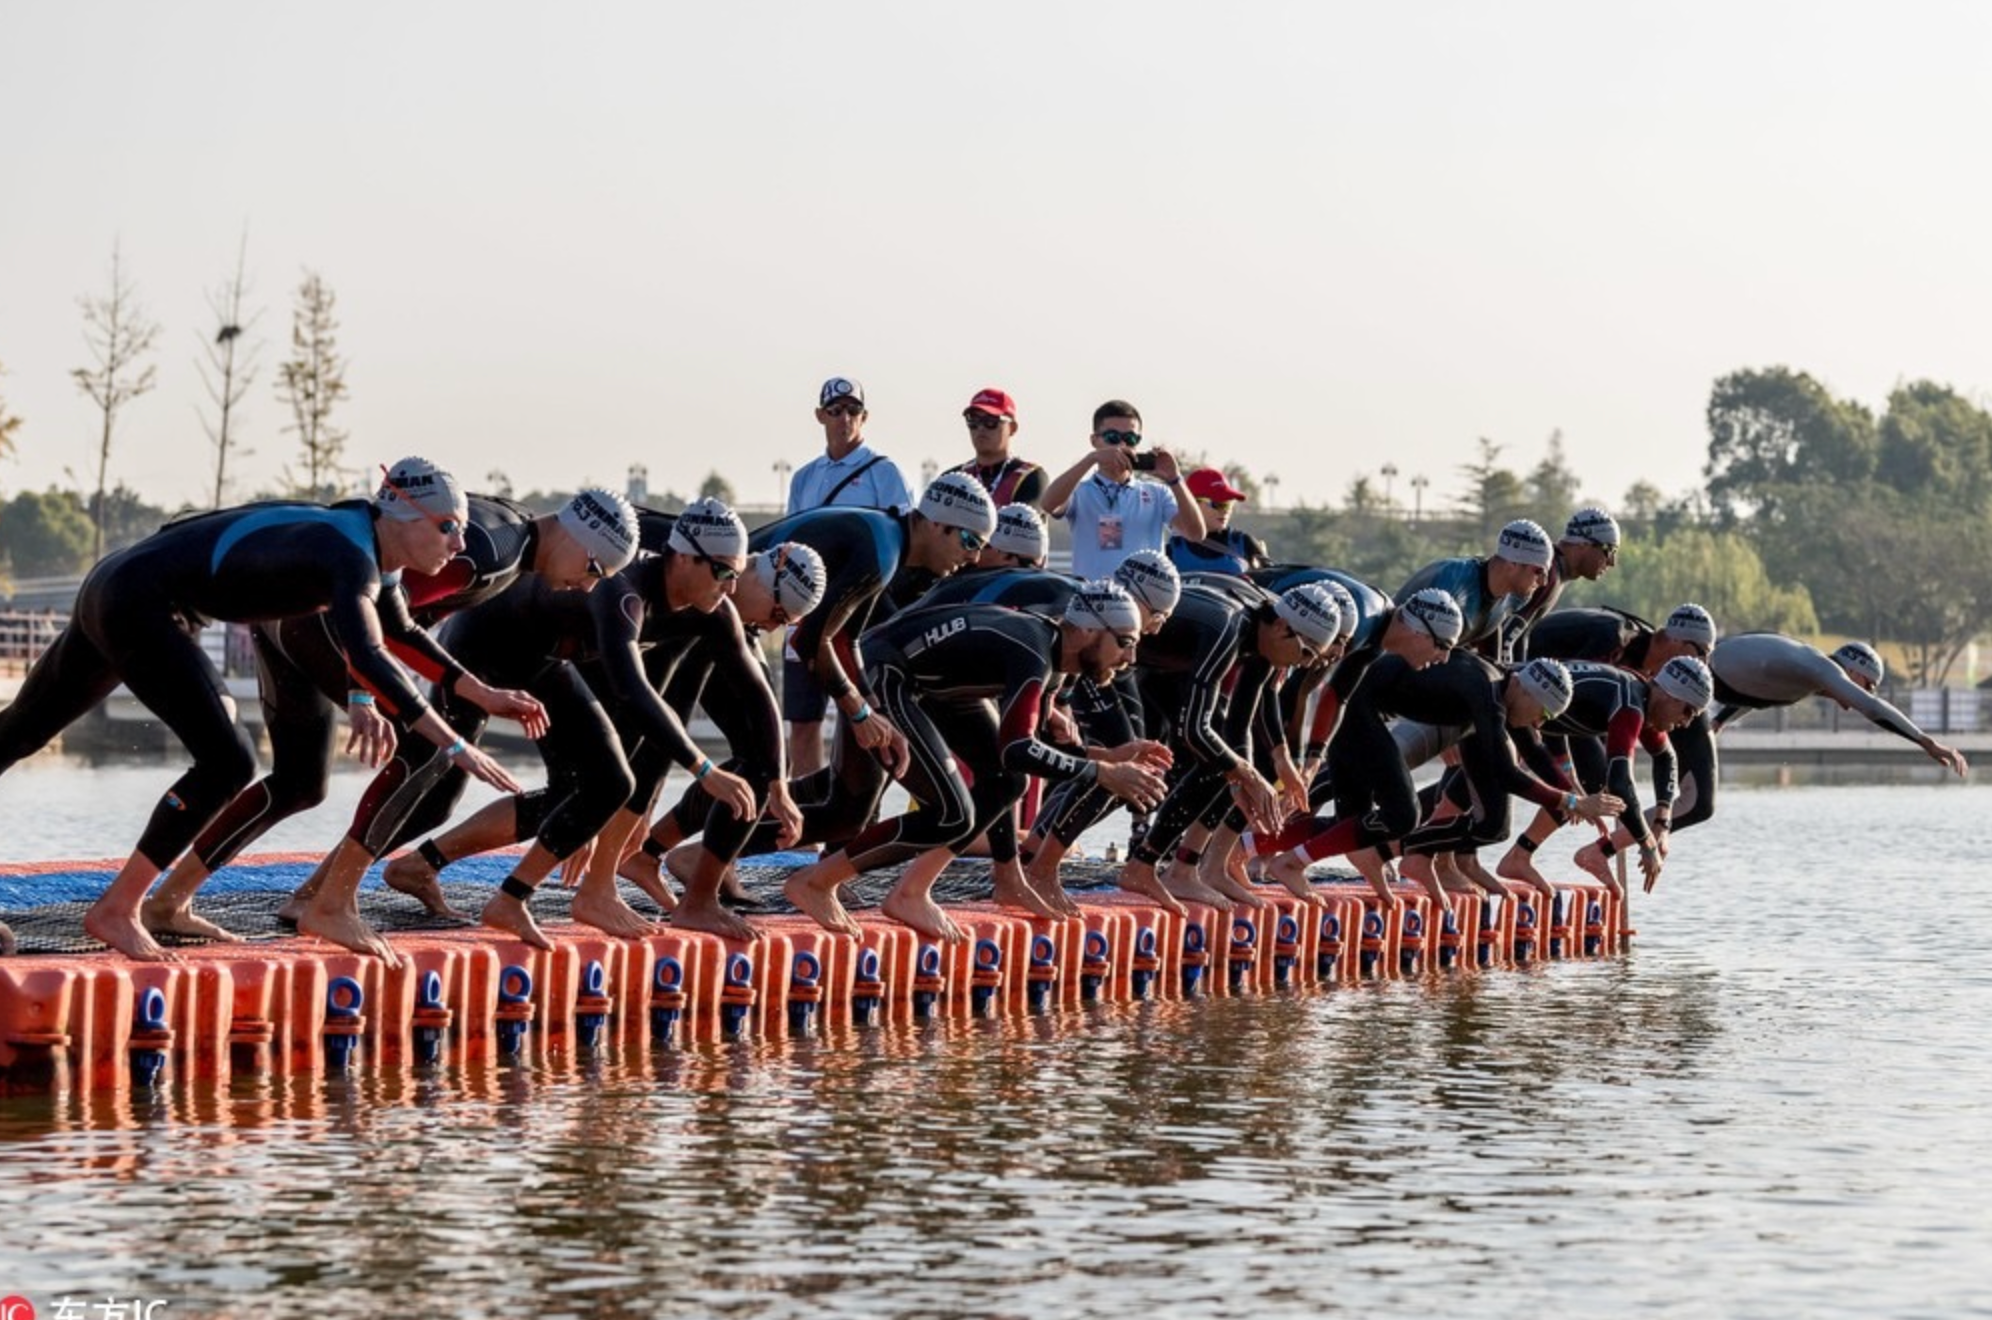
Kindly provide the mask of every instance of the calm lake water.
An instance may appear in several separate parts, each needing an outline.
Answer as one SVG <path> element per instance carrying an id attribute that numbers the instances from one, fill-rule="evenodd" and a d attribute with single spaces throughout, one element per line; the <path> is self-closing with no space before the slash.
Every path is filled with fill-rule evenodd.
<path id="1" fill-rule="evenodd" d="M 1367 1315 L 1949 1316 L 1992 1313 L 1992 970 L 1986 834 L 1992 790 L 1970 786 L 1731 790 L 1715 823 L 1682 837 L 1660 893 L 1636 904 L 1637 950 L 1619 961 L 1250 999 L 1105 1007 L 1043 1019 L 868 1031 L 825 1042 L 714 1046 L 569 1064 L 273 1083 L 157 1099 L 0 1101 L 0 1293 L 27 1294 L 47 1318 L 60 1298 L 165 1300 L 170 1315 L 1274 1316 Z M 116 853 L 128 846 L 162 780 L 156 767 L 82 771 L 50 760 L 0 780 L 5 856 Z M 324 812 L 269 846 L 322 847 L 341 822 Z"/>

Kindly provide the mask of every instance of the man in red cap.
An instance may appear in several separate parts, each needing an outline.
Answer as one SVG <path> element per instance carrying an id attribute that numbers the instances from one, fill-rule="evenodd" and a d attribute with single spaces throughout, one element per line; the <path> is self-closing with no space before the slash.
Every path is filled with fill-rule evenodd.
<path id="1" fill-rule="evenodd" d="M 993 504 L 999 508 L 1012 504 L 1038 505 L 1046 481 L 1042 467 L 1011 455 L 1010 443 L 1018 429 L 1016 403 L 1006 391 L 986 387 L 976 393 L 962 414 L 977 456 L 953 470 L 976 478 L 989 493 Z"/>
<path id="2" fill-rule="evenodd" d="M 1241 575 L 1267 565 L 1270 557 L 1262 541 L 1229 525 L 1234 506 L 1247 498 L 1244 493 L 1230 484 L 1221 469 L 1205 467 L 1191 472 L 1186 479 L 1186 488 L 1202 509 L 1206 529 L 1204 537 L 1194 540 L 1178 535 L 1170 537 L 1166 553 L 1181 573 L 1220 572 Z"/>

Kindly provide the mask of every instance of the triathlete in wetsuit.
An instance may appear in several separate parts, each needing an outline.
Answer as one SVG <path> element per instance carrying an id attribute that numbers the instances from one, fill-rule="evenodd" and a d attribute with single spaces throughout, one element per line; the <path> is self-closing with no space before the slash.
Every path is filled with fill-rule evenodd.
<path id="1" fill-rule="evenodd" d="M 1719 635 L 1712 616 L 1699 604 L 1685 603 L 1675 608 L 1659 629 L 1635 615 L 1609 608 L 1561 610 L 1541 620 L 1528 636 L 1532 653 L 1568 661 L 1584 661 L 1621 666 L 1651 678 L 1670 660 L 1680 655 L 1707 661 Z M 1647 815 L 1664 859 L 1674 810 L 1687 810 L 1694 802 L 1712 801 L 1717 768 L 1706 712 L 1669 733 L 1678 797 L 1650 809 Z M 1547 837 L 1559 822 L 1551 815 L 1541 813 L 1496 866 L 1499 877 L 1522 880 L 1545 892 L 1553 888 L 1533 863 L 1533 844 Z M 1603 866 L 1602 842 L 1579 852 L 1578 864 L 1593 875 Z M 1634 836 L 1621 830 L 1614 838 L 1614 848 L 1630 846 Z"/>
<path id="2" fill-rule="evenodd" d="M 905 739 L 889 717 L 878 718 L 851 678 L 861 662 L 860 633 L 917 600 L 935 582 L 961 569 L 981 548 L 994 528 L 996 514 L 982 488 L 966 476 L 945 473 L 923 491 L 918 511 L 903 518 L 868 510 L 828 508 L 807 511 L 755 530 L 749 545 L 757 551 L 786 540 L 808 545 L 821 555 L 830 572 L 823 603 L 792 633 L 790 644 L 843 713 L 828 767 L 791 783 L 791 794 L 804 815 L 800 842 L 834 845 L 849 839 L 871 819 L 892 771 L 904 763 Z M 706 816 L 710 804 L 695 784 L 674 809 L 683 828 Z M 747 842 L 746 852 L 767 851 L 779 831 L 770 823 Z"/>
<path id="3" fill-rule="evenodd" d="M 1255 848 L 1263 855 L 1273 854 L 1266 873 L 1293 892 L 1305 892 L 1305 867 L 1326 857 L 1348 854 L 1386 903 L 1393 902 L 1385 866 L 1387 845 L 1414 829 L 1419 817 L 1417 795 L 1386 722 L 1410 696 L 1401 691 L 1405 677 L 1441 661 L 1459 639 L 1463 623 L 1457 601 L 1442 589 L 1428 588 L 1412 593 L 1384 616 L 1370 656 L 1353 668 L 1346 658 L 1331 679 L 1323 700 L 1334 699 L 1338 718 L 1328 742 L 1322 771 L 1309 793 L 1331 791 L 1337 810 L 1333 823 L 1305 815 L 1281 830 L 1263 832 Z"/>
<path id="4" fill-rule="evenodd" d="M 836 894 L 842 884 L 867 871 L 910 860 L 930 848 L 957 848 L 987 830 L 998 883 L 997 899 L 1041 910 L 1017 862 L 1014 806 L 1030 775 L 1059 781 L 1085 779 L 1138 802 L 1152 802 L 1163 790 L 1157 766 L 1100 749 L 1089 756 L 1057 749 L 1036 735 L 1044 704 L 1058 673 L 1084 672 L 1106 679 L 1137 644 L 1140 615 L 1131 597 L 1108 581 L 1087 583 L 1069 599 L 1061 623 L 998 606 L 950 606 L 907 610 L 864 636 L 866 688 L 908 737 L 909 756 L 903 782 L 921 809 L 868 826 L 840 849 L 792 874 L 784 886 L 788 899 L 828 930 L 861 933 Z M 918 888 L 902 883 L 887 900 L 886 913 L 938 939 L 957 933 L 930 898 L 930 877 Z"/>
<path id="5" fill-rule="evenodd" d="M 1465 621 L 1459 644 L 1470 649 L 1494 645 L 1504 624 L 1545 581 L 1554 555 L 1546 532 L 1535 522 L 1520 518 L 1505 525 L 1498 535 L 1494 552 L 1486 557 L 1461 557 L 1435 561 L 1413 574 L 1395 596 L 1402 601 L 1421 589 L 1436 588 L 1453 597 Z"/>
<path id="6" fill-rule="evenodd" d="M 254 631 L 267 729 L 272 747 L 273 772 L 236 797 L 174 867 L 142 911 L 149 929 L 215 936 L 219 930 L 187 910 L 200 884 L 276 823 L 323 801 L 329 769 L 331 724 L 336 708 L 367 696 L 351 692 L 345 659 L 321 614 L 258 623 Z M 558 514 L 537 518 L 510 500 L 469 495 L 463 548 L 437 575 L 405 574 L 383 600 L 407 601 L 414 622 L 427 630 L 455 611 L 493 597 L 524 572 L 538 572 L 556 587 L 587 589 L 602 573 L 617 571 L 632 553 L 622 498 L 603 489 L 579 492 Z M 387 952 L 358 915 L 357 887 L 367 868 L 386 850 L 397 827 L 442 779 L 460 787 L 467 777 L 428 742 L 393 736 L 393 755 L 367 788 L 349 831 L 278 915 L 303 923 L 303 930 L 360 952 Z M 525 723 L 528 737 L 545 733 L 539 703 L 522 693 L 500 693 L 486 686 L 422 633 L 390 628 L 387 645 L 404 663 L 434 683 L 445 718 L 475 744 L 489 715 L 527 702 L 535 717 Z M 412 892 L 434 913 L 453 916 L 434 881 Z M 438 816 L 411 824 L 418 831 L 441 826 L 456 795 L 449 793 Z M 332 891 L 315 905 L 329 878 Z"/>
<path id="7" fill-rule="evenodd" d="M 1603 509 L 1587 506 L 1572 513 L 1556 546 L 1544 583 L 1504 620 L 1498 630 L 1498 642 L 1480 646 L 1481 653 L 1503 665 L 1518 664 L 1530 656 L 1529 633 L 1536 623 L 1554 611 L 1566 586 L 1573 580 L 1597 581 L 1617 563 L 1621 536 L 1619 523 Z"/>
<path id="8" fill-rule="evenodd" d="M 1166 880 L 1157 874 L 1157 864 L 1176 849 L 1186 832 L 1234 792 L 1251 826 L 1262 831 L 1274 830 L 1282 816 L 1280 791 L 1254 763 L 1255 735 L 1282 756 L 1286 750 L 1275 703 L 1267 699 L 1267 687 L 1278 670 L 1318 663 L 1339 632 L 1339 609 L 1320 586 L 1299 586 L 1277 597 L 1242 578 L 1186 586 L 1168 623 L 1146 643 L 1136 663 L 1148 713 L 1167 722 L 1176 779 L 1142 839 L 1131 850 L 1118 882 L 1122 888 L 1151 898 L 1181 915 L 1181 898 L 1225 907 L 1229 900 L 1206 884 L 1193 867 L 1172 867 Z"/>
<path id="9" fill-rule="evenodd" d="M 435 573 L 462 547 L 463 498 L 453 479 L 416 459 L 395 468 L 405 480 L 384 487 L 372 508 L 357 504 L 335 508 L 293 503 L 253 505 L 184 519 L 100 562 L 84 580 L 71 621 L 31 671 L 16 699 L 0 716 L 0 773 L 42 746 L 122 683 L 189 748 L 195 763 L 166 793 L 130 858 L 85 918 L 85 931 L 135 959 L 173 960 L 143 928 L 138 912 L 147 888 L 254 775 L 256 761 L 247 735 L 235 722 L 225 686 L 196 636 L 208 620 L 246 622 L 326 612 L 358 687 L 418 735 L 448 750 L 471 774 L 509 790 L 517 785 L 495 762 L 467 744 L 428 705 L 383 644 L 379 612 L 383 575 L 406 569 Z"/>
<path id="10" fill-rule="evenodd" d="M 1664 663 L 1651 679 L 1625 668 L 1582 661 L 1570 662 L 1574 699 L 1563 715 L 1544 726 L 1551 750 L 1573 769 L 1575 779 L 1588 791 L 1606 790 L 1625 804 L 1618 815 L 1628 841 L 1638 846 L 1640 868 L 1650 889 L 1665 863 L 1661 844 L 1640 803 L 1633 772 L 1633 752 L 1643 745 L 1652 759 L 1656 815 L 1664 820 L 1678 790 L 1677 763 L 1668 735 L 1691 722 L 1709 704 L 1713 684 L 1706 665 L 1691 656 L 1678 656 Z M 1616 891 L 1618 887 L 1606 864 L 1618 849 L 1607 841 L 1578 853 L 1577 864 Z M 1558 813 L 1541 813 L 1516 843 L 1517 848 L 1532 855 L 1560 822 Z"/>

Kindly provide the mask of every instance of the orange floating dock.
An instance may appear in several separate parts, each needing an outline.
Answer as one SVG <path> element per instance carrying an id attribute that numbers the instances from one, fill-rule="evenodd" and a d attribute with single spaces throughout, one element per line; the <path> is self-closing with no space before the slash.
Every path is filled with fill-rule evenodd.
<path id="1" fill-rule="evenodd" d="M 1195 904 L 1180 918 L 1134 895 L 1111 891 L 1076 893 L 1082 916 L 1047 921 L 977 902 L 949 906 L 967 942 L 938 945 L 872 913 L 859 913 L 862 938 L 830 934 L 795 914 L 755 918 L 762 938 L 745 944 L 663 927 L 641 940 L 619 940 L 573 924 L 549 924 L 550 953 L 488 929 L 394 933 L 398 968 L 305 938 L 186 948 L 179 964 L 136 964 L 112 953 L 18 956 L 0 961 L 0 1092 L 88 1091 L 245 1073 L 330 1074 L 373 1067 L 452 1065 L 484 1057 L 538 1059 L 614 1046 L 637 1048 L 832 1032 L 882 1023 L 1060 1013 L 1084 1004 L 1291 992 L 1309 987 L 1458 974 L 1620 954 L 1627 936 L 1621 903 L 1592 881 L 1493 902 L 1462 895 L 1447 915 L 1416 887 L 1400 886 L 1398 906 L 1385 911 L 1366 885 L 1340 880 L 1317 884 L 1313 903 L 1269 891 L 1269 907 L 1223 911 Z"/>

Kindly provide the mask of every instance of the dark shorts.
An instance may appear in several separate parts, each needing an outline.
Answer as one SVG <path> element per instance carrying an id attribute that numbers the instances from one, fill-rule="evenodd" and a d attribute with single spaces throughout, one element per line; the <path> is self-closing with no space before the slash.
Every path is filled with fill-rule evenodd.
<path id="1" fill-rule="evenodd" d="M 784 720 L 793 723 L 821 722 L 826 716 L 829 700 L 827 692 L 803 662 L 785 656 L 783 662 L 782 685 L 782 713 Z"/>

